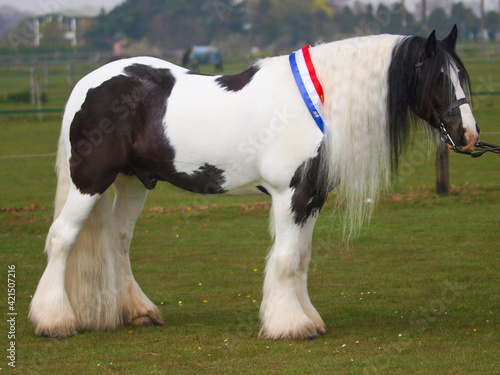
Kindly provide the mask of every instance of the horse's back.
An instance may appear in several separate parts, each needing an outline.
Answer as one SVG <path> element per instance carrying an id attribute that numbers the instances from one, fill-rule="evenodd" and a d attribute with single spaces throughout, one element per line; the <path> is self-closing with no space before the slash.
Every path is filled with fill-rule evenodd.
<path id="1" fill-rule="evenodd" d="M 240 188 L 254 186 L 264 180 L 287 186 L 296 168 L 307 158 L 314 156 L 322 135 L 314 126 L 309 129 L 309 116 L 297 106 L 290 106 L 290 100 L 294 101 L 294 94 L 290 97 L 288 86 L 294 84 L 284 58 L 265 62 L 264 67 L 259 64 L 238 75 L 230 76 L 209 76 L 195 74 L 163 60 L 142 57 L 114 61 L 89 74 L 78 83 L 69 100 L 64 119 L 63 131 L 68 153 L 71 157 L 70 167 L 75 184 L 84 193 L 103 193 L 116 177 L 117 173 L 136 175 L 147 188 L 153 188 L 158 180 L 168 181 L 181 188 L 202 193 L 221 193 Z M 282 85 L 273 85 L 278 80 Z"/>

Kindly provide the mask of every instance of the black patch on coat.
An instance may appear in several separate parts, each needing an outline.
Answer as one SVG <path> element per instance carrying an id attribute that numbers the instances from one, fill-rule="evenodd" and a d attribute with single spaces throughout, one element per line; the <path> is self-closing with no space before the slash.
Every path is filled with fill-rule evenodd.
<path id="1" fill-rule="evenodd" d="M 212 165 L 206 163 L 191 174 L 175 172 L 168 181 L 179 187 L 196 193 L 207 194 L 221 194 L 227 192 L 222 187 L 226 180 L 224 176 L 224 171 Z"/>
<path id="2" fill-rule="evenodd" d="M 271 196 L 271 195 L 267 190 L 266 188 L 261 185 L 256 186 L 257 189 L 263 193 L 269 196 Z"/>
<path id="3" fill-rule="evenodd" d="M 231 91 L 236 92 L 241 90 L 251 81 L 255 74 L 259 71 L 258 67 L 254 65 L 248 69 L 241 73 L 235 75 L 231 75 L 221 76 L 216 79 L 217 84 L 227 91 Z"/>
<path id="4" fill-rule="evenodd" d="M 70 130 L 71 153 L 70 166 L 72 180 L 83 194 L 102 194 L 114 181 L 118 173 L 137 176 L 147 189 L 153 189 L 158 180 L 167 181 L 181 188 L 200 193 L 221 193 L 225 191 L 220 186 L 226 181 L 221 170 L 207 163 L 191 174 L 176 171 L 173 163 L 175 155 L 175 151 L 166 138 L 164 132 L 163 120 L 167 109 L 167 102 L 176 81 L 169 69 L 160 69 L 140 64 L 134 64 L 123 69 L 125 74 L 113 77 L 99 86 L 89 90 L 80 110 L 75 114 Z"/>
<path id="5" fill-rule="evenodd" d="M 291 205 L 291 210 L 294 216 L 294 221 L 296 225 L 303 226 L 311 215 L 318 215 L 326 200 L 328 193 L 336 186 L 329 186 L 327 173 L 321 172 L 322 158 L 325 157 L 323 143 L 319 148 L 316 156 L 305 161 L 296 171 L 290 183 L 290 188 L 294 189 Z"/>

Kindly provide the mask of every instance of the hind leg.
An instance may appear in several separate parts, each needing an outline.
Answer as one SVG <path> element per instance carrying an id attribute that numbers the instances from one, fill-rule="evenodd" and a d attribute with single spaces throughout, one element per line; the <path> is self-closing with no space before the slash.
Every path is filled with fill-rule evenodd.
<path id="1" fill-rule="evenodd" d="M 113 208 L 113 215 L 116 226 L 115 230 L 118 239 L 116 253 L 116 274 L 118 278 L 117 286 L 120 297 L 125 324 L 126 323 L 139 326 L 147 326 L 159 324 L 163 324 L 158 308 L 153 304 L 143 292 L 135 280 L 130 266 L 129 251 L 135 225 L 144 204 L 147 195 L 147 191 L 140 181 L 134 176 L 129 176 L 119 175 L 115 182 L 116 193 Z"/>
<path id="2" fill-rule="evenodd" d="M 46 241 L 45 249 L 48 256 L 48 263 L 31 302 L 29 316 L 36 328 L 36 334 L 44 336 L 57 337 L 66 337 L 76 334 L 74 314 L 65 290 L 65 277 L 67 261 L 76 242 L 80 232 L 100 196 L 99 194 L 91 195 L 82 195 L 72 183 L 65 205 L 61 212 L 50 228 Z"/>

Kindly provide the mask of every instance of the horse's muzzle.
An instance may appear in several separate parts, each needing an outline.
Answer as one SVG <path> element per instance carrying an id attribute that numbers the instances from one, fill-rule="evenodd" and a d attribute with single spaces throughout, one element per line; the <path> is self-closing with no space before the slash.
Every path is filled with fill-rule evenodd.
<path id="1" fill-rule="evenodd" d="M 458 145 L 458 149 L 463 152 L 473 152 L 476 144 L 478 140 L 479 136 L 478 134 L 474 134 L 471 132 L 467 132 L 467 130 L 464 134 L 464 140 L 465 146 L 460 145 L 459 147 Z"/>

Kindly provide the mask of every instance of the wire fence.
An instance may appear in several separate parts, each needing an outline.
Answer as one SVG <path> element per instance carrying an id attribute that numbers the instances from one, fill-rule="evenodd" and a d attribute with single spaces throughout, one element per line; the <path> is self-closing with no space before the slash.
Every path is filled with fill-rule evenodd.
<path id="1" fill-rule="evenodd" d="M 64 107 L 74 85 L 85 75 L 113 59 L 111 53 L 93 52 L 74 52 L 70 53 L 59 53 L 12 55 L 0 55 L 0 115 L 37 115 L 41 120 L 45 114 L 59 114 L 64 111 Z M 500 64 L 500 45 L 492 45 L 485 49 L 477 44 L 458 45 L 460 55 L 469 63 L 473 64 L 478 63 L 490 65 Z M 485 81 L 476 86 L 476 91 L 471 94 L 479 99 L 500 95 L 500 82 L 488 82 L 484 76 L 479 78 Z M 249 56 L 244 56 L 233 51 L 224 53 L 225 64 L 237 66 L 243 66 L 249 62 Z M 182 51 L 172 51 L 158 57 L 175 62 L 179 62 Z"/>
<path id="2" fill-rule="evenodd" d="M 108 53 L 60 53 L 25 55 L 0 55 L 0 115 L 20 115 L 57 113 L 62 112 L 73 87 L 85 75 L 108 62 L 117 58 Z M 250 60 L 248 55 L 243 56 L 240 52 L 224 53 L 224 63 L 229 73 L 246 67 Z M 179 64 L 183 51 L 172 51 L 157 57 Z M 202 72 L 212 73 L 213 67 L 209 66 L 202 66 Z"/>

